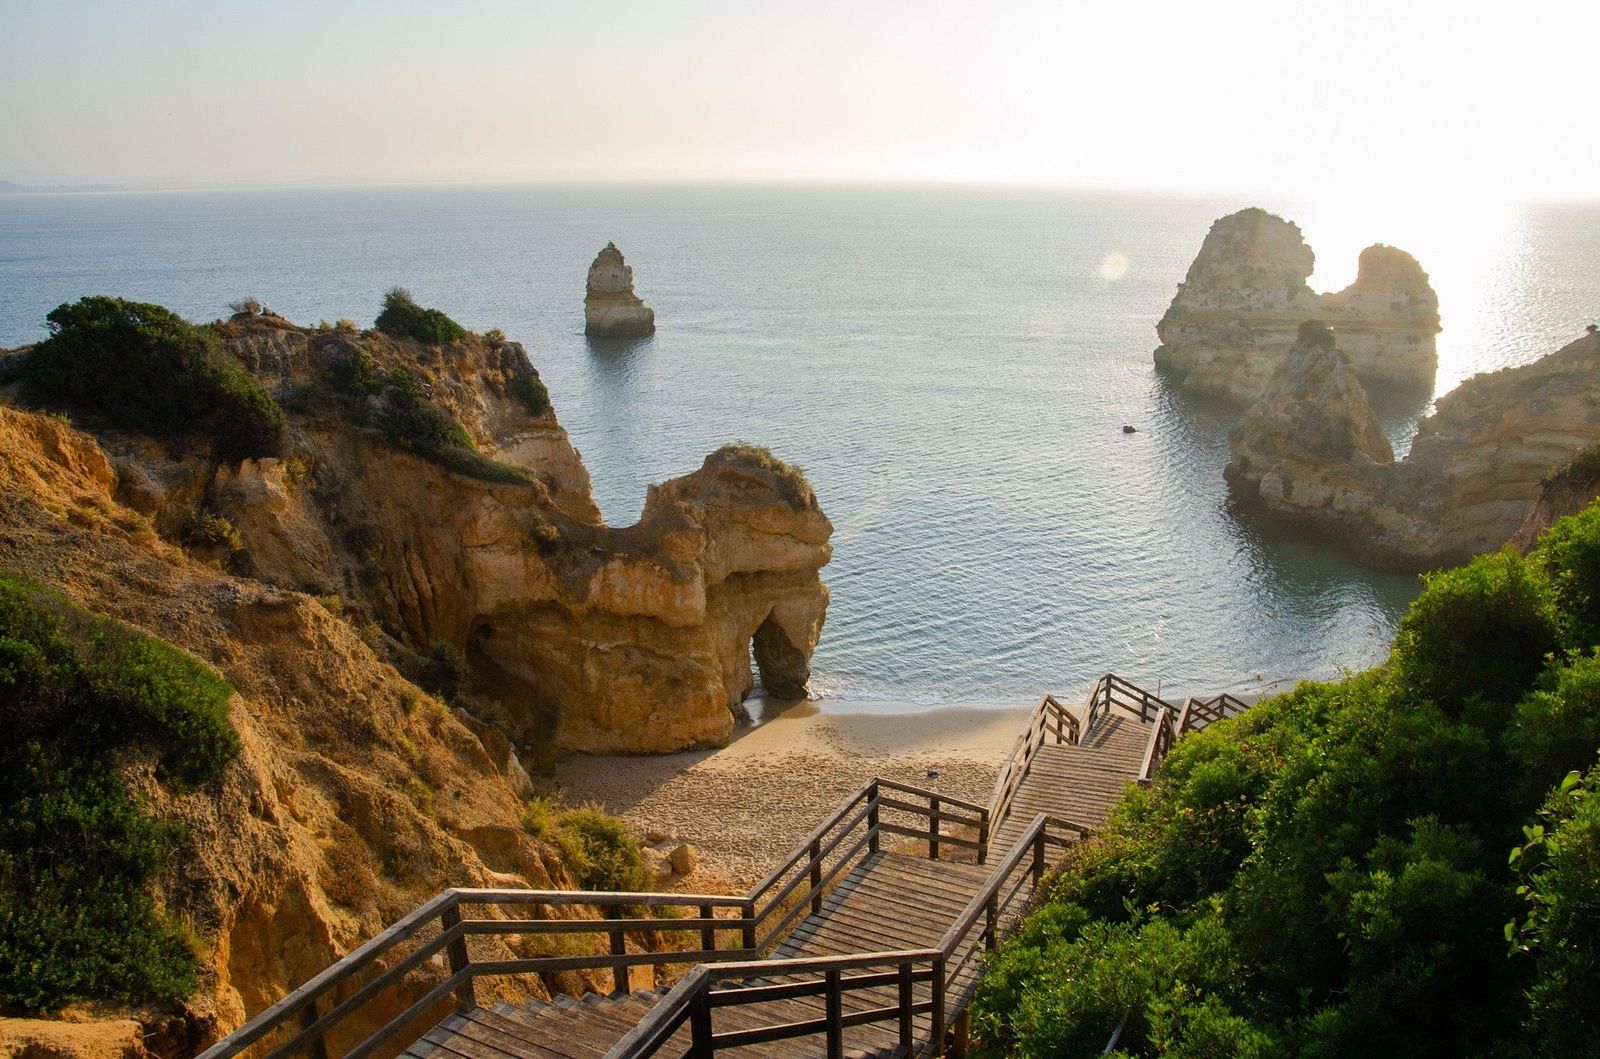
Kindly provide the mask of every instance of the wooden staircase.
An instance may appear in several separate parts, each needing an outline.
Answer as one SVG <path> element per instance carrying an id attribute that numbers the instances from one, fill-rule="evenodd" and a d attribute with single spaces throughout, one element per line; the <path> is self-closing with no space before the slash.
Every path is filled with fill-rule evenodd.
<path id="1" fill-rule="evenodd" d="M 200 1059 L 251 1055 L 365 1058 L 400 1054 L 416 1059 L 615 1059 L 648 1056 L 933 1056 L 964 1043 L 966 1014 L 986 955 L 1014 926 L 1046 871 L 1063 850 L 1096 830 L 1129 784 L 1148 782 L 1175 739 L 1246 708 L 1228 695 L 1174 705 L 1108 673 L 1076 709 L 1042 696 L 999 775 L 988 807 L 880 778 L 856 791 L 763 880 L 743 896 L 457 889 L 440 895 L 308 982 L 201 1055 Z M 477 997 L 477 983 L 584 970 L 609 972 L 615 992 L 516 1004 Z M 694 966 L 667 994 L 627 990 L 632 970 L 667 964 Z M 544 955 L 586 935 L 600 942 L 592 954 Z M 371 1026 L 379 1009 L 392 1015 L 360 1036 L 349 1029 Z"/>

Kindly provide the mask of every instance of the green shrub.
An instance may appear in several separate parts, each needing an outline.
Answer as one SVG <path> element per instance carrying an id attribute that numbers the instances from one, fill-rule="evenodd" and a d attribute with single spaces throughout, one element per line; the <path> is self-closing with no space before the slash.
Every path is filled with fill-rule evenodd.
<path id="1" fill-rule="evenodd" d="M 409 369 L 402 367 L 391 373 L 385 391 L 385 402 L 377 424 L 388 442 L 463 475 L 486 481 L 526 485 L 528 478 L 514 467 L 492 460 L 476 450 L 470 436 L 458 421 L 428 398 L 420 380 Z"/>
<path id="2" fill-rule="evenodd" d="M 1513 850 L 1512 858 L 1523 877 L 1521 916 L 1506 925 L 1506 935 L 1520 953 L 1531 954 L 1535 961 L 1525 1025 L 1537 1054 L 1553 1056 L 1593 1056 L 1600 1048 L 1600 770 L 1592 766 L 1584 776 L 1574 771 L 1547 799 L 1538 823 L 1525 829 L 1526 842 Z"/>
<path id="3" fill-rule="evenodd" d="M 640 892 L 648 890 L 653 880 L 649 877 L 638 842 L 627 830 L 622 822 L 594 804 L 571 808 L 550 797 L 536 797 L 526 803 L 521 822 L 527 834 L 557 846 L 569 871 L 583 890 Z"/>
<path id="4" fill-rule="evenodd" d="M 466 686 L 470 676 L 470 670 L 466 657 L 460 649 L 448 642 L 442 642 L 435 645 L 430 653 L 431 671 L 428 690 L 448 700 L 454 699 Z"/>
<path id="5" fill-rule="evenodd" d="M 1562 645 L 1552 590 L 1538 563 L 1525 560 L 1509 548 L 1473 559 L 1467 566 L 1427 576 L 1426 588 L 1401 621 L 1391 656 L 1400 682 L 1454 714 L 1467 699 L 1477 696 L 1496 702 L 1516 701 L 1531 685 L 1546 662 L 1546 656 Z"/>
<path id="6" fill-rule="evenodd" d="M 397 286 L 385 294 L 383 308 L 375 322 L 376 329 L 392 336 L 412 338 L 427 343 L 444 343 L 457 341 L 467 336 L 467 330 L 439 310 L 418 306 L 408 292 Z"/>
<path id="7" fill-rule="evenodd" d="M 1584 769 L 1591 764 L 1600 745 L 1600 659 L 1590 654 L 1554 668 L 1542 676 L 1538 688 L 1518 703 L 1505 734 L 1508 752 L 1520 766 L 1520 787 L 1535 801 L 1571 771 Z"/>
<path id="8" fill-rule="evenodd" d="M 140 1003 L 182 1000 L 194 990 L 197 963 L 182 930 L 157 910 L 146 889 L 149 878 L 187 843 L 182 825 L 144 815 L 117 769 L 131 751 L 152 753 L 158 778 L 181 793 L 208 781 L 238 752 L 239 739 L 227 720 L 232 687 L 199 662 L 166 644 L 90 614 L 41 589 L 0 575 L 0 722 L 8 733 L 0 755 L 0 891 L 0 1004 L 45 1012 L 79 999 L 101 999 Z"/>
<path id="9" fill-rule="evenodd" d="M 1600 642 L 1600 506 L 1592 506 L 1584 511 L 1559 521 L 1542 536 L 1532 557 L 1546 573 L 1553 588 L 1555 600 L 1564 617 L 1564 631 L 1571 645 L 1580 648 Z"/>
<path id="10" fill-rule="evenodd" d="M 585 889 L 607 891 L 644 891 L 650 882 L 644 867 L 643 858 L 637 842 L 621 822 L 596 806 L 583 806 L 563 812 L 559 826 L 573 839 L 578 854 L 575 866 L 580 885 Z"/>
<path id="11" fill-rule="evenodd" d="M 385 383 L 374 359 L 368 351 L 358 345 L 340 351 L 328 361 L 326 369 L 330 381 L 337 392 L 346 397 L 354 399 L 362 399 L 380 391 Z"/>
<path id="12" fill-rule="evenodd" d="M 532 416 L 541 416 L 550 410 L 549 391 L 535 371 L 529 374 L 518 376 L 511 384 L 512 391 Z"/>
<path id="13" fill-rule="evenodd" d="M 230 554 L 243 550 L 243 540 L 235 526 L 226 517 L 198 508 L 192 515 L 182 531 L 182 542 L 192 547 L 226 549 Z"/>
<path id="14" fill-rule="evenodd" d="M 983 1055 L 1098 1055 L 1113 1029 L 1123 1024 L 1119 1055 L 1491 1056 L 1596 1054 L 1600 1025 L 1600 769 L 1550 795 L 1566 769 L 1592 767 L 1600 750 L 1600 659 L 1578 620 L 1593 597 L 1573 589 L 1600 543 L 1600 518 L 1592 511 L 1561 522 L 1526 561 L 1502 552 L 1432 577 L 1402 622 L 1390 665 L 1333 683 L 1304 685 L 1177 742 L 1150 787 L 1128 791 L 1095 839 L 1077 848 L 1045 887 L 1042 906 L 986 965 L 973 1016 Z"/>
<path id="15" fill-rule="evenodd" d="M 69 401 L 95 411 L 122 426 L 169 438 L 201 436 L 213 440 L 219 457 L 230 461 L 281 454 L 288 425 L 277 403 L 234 357 L 222 350 L 213 332 L 192 325 L 160 306 L 95 295 L 55 308 L 48 317 L 51 334 L 29 357 L 25 371 L 31 386 L 45 398 Z"/>

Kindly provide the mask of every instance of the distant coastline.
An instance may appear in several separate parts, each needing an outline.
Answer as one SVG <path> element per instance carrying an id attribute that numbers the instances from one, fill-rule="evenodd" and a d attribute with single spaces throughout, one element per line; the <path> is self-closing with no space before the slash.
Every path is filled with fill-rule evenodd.
<path id="1" fill-rule="evenodd" d="M 106 184 L 71 185 L 33 185 L 4 180 L 0 180 L 0 195 L 52 194 L 69 193 L 86 193 L 120 191 L 128 189 L 118 185 Z"/>

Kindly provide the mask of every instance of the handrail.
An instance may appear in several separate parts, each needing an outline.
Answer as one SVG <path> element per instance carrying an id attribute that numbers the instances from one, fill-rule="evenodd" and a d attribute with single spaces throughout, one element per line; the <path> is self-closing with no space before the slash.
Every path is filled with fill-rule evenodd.
<path id="1" fill-rule="evenodd" d="M 615 1055 L 649 1055 L 688 1020 L 708 1050 L 826 1032 L 831 1053 L 844 1026 L 899 1018 L 904 1042 L 916 1015 L 932 1014 L 936 1035 L 951 1026 L 944 995 L 971 961 L 996 944 L 1003 925 L 1043 876 L 1049 846 L 1064 847 L 1088 834 L 1083 828 L 1038 813 L 935 948 L 820 958 L 757 959 L 805 913 L 820 911 L 827 893 L 859 857 L 879 852 L 884 833 L 926 841 L 928 857 L 938 860 L 947 848 L 974 851 L 979 864 L 986 860 L 990 837 L 1007 813 L 1041 749 L 1051 741 L 1074 746 L 1116 707 L 1154 724 L 1139 778 L 1148 782 L 1178 736 L 1239 712 L 1248 705 L 1226 693 L 1204 701 L 1190 696 L 1181 709 L 1109 672 L 1097 681 L 1080 715 L 1051 695 L 1042 695 L 1000 772 L 989 807 L 880 777 L 855 790 L 776 867 L 744 895 L 471 889 L 445 890 L 303 984 L 202 1054 L 199 1059 L 226 1059 L 282 1030 L 294 1031 L 266 1055 L 276 1059 L 303 1048 L 322 1059 L 328 1034 L 349 1016 L 426 963 L 448 956 L 448 972 L 401 1012 L 346 1053 L 360 1059 L 454 994 L 459 1011 L 475 1007 L 474 978 L 589 969 L 610 970 L 614 988 L 625 990 L 630 967 L 692 962 L 697 966 L 612 1050 Z M 781 997 L 825 996 L 830 1018 L 717 1036 L 711 1032 L 712 1007 Z M 610 938 L 610 951 L 586 955 L 487 959 L 469 950 L 469 939 L 501 936 L 595 934 Z M 899 984 L 900 1003 L 834 1018 L 842 993 Z M 658 937 L 675 932 L 698 935 L 700 948 L 629 951 L 629 934 Z M 823 982 L 718 989 L 716 985 L 736 978 L 823 974 Z M 520 906 L 544 906 L 545 919 L 463 915 L 467 906 Z M 695 910 L 685 917 L 631 911 L 673 907 Z M 912 986 L 931 982 L 929 1000 L 913 1001 Z M 332 990 L 373 969 L 360 988 Z M 403 941 L 416 944 L 397 960 L 386 956 Z M 896 969 L 851 976 L 847 972 L 891 964 Z M 718 932 L 736 933 L 736 944 L 720 944 Z M 976 840 L 959 831 L 976 829 Z"/>
<path id="2" fill-rule="evenodd" d="M 747 896 L 661 893 L 453 888 L 442 892 L 300 986 L 202 1053 L 199 1059 L 225 1059 L 292 1025 L 295 1032 L 266 1053 L 272 1059 L 308 1049 L 317 1056 L 330 1032 L 381 993 L 399 984 L 406 974 L 443 952 L 448 958 L 450 974 L 402 1014 L 356 1043 L 346 1055 L 354 1058 L 367 1054 L 454 992 L 458 1009 L 474 1007 L 473 978 L 497 974 L 590 969 L 610 970 L 616 989 L 626 989 L 628 968 L 666 963 L 696 963 L 755 955 L 753 905 Z M 601 934 L 610 940 L 609 952 L 591 955 L 492 960 L 473 958 L 466 941 L 474 936 L 532 935 Z M 464 917 L 465 906 L 518 906 L 601 910 L 606 914 L 595 918 L 498 919 Z M 628 952 L 628 933 L 698 935 L 699 948 Z M 321 1001 L 337 987 L 374 966 L 379 973 L 323 1011 Z M 398 945 L 430 929 L 438 931 L 404 957 L 385 966 L 378 962 Z M 694 908 L 696 917 L 642 916 L 622 918 L 627 908 Z M 719 947 L 718 931 L 739 931 L 740 945 Z"/>
<path id="3" fill-rule="evenodd" d="M 1152 781 L 1154 773 L 1166 756 L 1177 736 L 1172 713 L 1163 709 L 1152 726 L 1148 743 L 1136 781 L 1142 785 L 1147 785 Z"/>
<path id="4" fill-rule="evenodd" d="M 1057 745 L 1078 745 L 1083 729 L 1077 717 L 1051 694 L 1044 694 L 1031 712 L 1027 727 L 1018 738 L 997 777 L 990 805 L 990 818 L 997 826 L 1009 810 L 1013 797 L 1030 770 L 1035 755 L 1046 742 L 1047 736 L 1053 729 Z"/>
<path id="5" fill-rule="evenodd" d="M 1207 700 L 1191 699 L 1192 707 L 1188 709 L 1190 715 L 1185 722 L 1185 726 L 1179 729 L 1179 734 L 1191 730 L 1202 730 L 1212 723 L 1235 716 L 1247 709 L 1249 704 L 1230 694 L 1225 692 Z"/>
<path id="6" fill-rule="evenodd" d="M 1177 709 L 1169 702 L 1112 673 L 1105 673 L 1095 684 L 1085 705 L 1085 733 L 1090 730 L 1115 707 L 1119 707 L 1136 716 L 1144 723 L 1152 723 L 1161 712 L 1177 713 Z"/>

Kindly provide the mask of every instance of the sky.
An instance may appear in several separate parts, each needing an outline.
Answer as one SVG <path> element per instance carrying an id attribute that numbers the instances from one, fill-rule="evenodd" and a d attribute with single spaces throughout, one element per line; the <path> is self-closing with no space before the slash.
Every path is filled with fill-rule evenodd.
<path id="1" fill-rule="evenodd" d="M 1258 190 L 1290 195 L 1600 198 L 1599 2 L 1217 0 L 1176 2 L 720 0 L 553 0 L 173 2 L 169 0 L 0 0 L 0 179 L 29 183 L 109 183 L 137 187 L 339 181 L 667 179 L 788 179 L 965 181 L 1210 192 Z"/>

